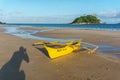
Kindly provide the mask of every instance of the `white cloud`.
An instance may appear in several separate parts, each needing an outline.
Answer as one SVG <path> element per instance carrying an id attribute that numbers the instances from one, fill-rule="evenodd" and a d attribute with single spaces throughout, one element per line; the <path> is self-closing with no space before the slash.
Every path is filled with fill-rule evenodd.
<path id="1" fill-rule="evenodd" d="M 0 10 L 0 16 L 4 15 L 3 14 L 3 10 L 1 8 Z"/>
<path id="2" fill-rule="evenodd" d="M 97 14 L 99 17 L 106 18 L 120 18 L 120 11 L 111 11 L 109 12 L 101 12 Z"/>
<path id="3" fill-rule="evenodd" d="M 48 16 L 41 17 L 27 16 L 23 16 L 21 17 L 9 17 L 5 18 L 6 21 L 10 23 L 70 23 L 71 22 L 73 18 L 71 17 L 59 16 L 55 16 L 57 17 L 53 16 L 49 17 L 50 16 L 46 17 Z"/>
<path id="4" fill-rule="evenodd" d="M 64 15 L 58 15 L 44 16 L 32 16 L 26 15 L 19 11 L 13 12 L 4 12 L 4 11 L 0 9 L 0 13 L 1 17 L 0 15 L 0 20 L 8 23 L 70 23 L 77 17 L 81 16 L 83 14 L 78 14 Z M 120 11 L 110 11 L 108 12 L 101 12 L 96 14 L 101 20 L 103 22 L 111 23 L 115 23 L 120 22 Z"/>
<path id="5" fill-rule="evenodd" d="M 17 11 L 13 13 L 12 12 L 6 13 L 5 16 L 3 16 L 4 21 L 8 23 L 69 23 L 73 21 L 73 19 L 79 16 L 78 14 L 74 15 L 58 15 L 44 16 L 33 16 L 25 15 L 21 12 Z"/>
<path id="6" fill-rule="evenodd" d="M 44 16 L 37 16 L 33 15 L 35 16 L 31 15 L 33 16 L 27 15 L 26 15 L 23 13 L 19 11 L 13 11 L 15 12 L 11 11 L 13 12 L 8 11 L 10 12 L 4 11 L 0 9 L 0 11 L 1 17 L 0 15 L 1 20 L 6 22 L 9 23 L 70 23 L 77 17 L 81 15 L 77 14 L 65 15 L 58 15 Z"/>

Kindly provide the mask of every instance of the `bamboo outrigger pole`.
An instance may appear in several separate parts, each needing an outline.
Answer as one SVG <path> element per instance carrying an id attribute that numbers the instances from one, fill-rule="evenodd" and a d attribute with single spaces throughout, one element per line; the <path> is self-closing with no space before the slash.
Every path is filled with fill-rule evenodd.
<path id="1" fill-rule="evenodd" d="M 100 47 L 98 46 L 90 43 L 84 42 L 82 42 L 82 44 L 91 45 L 89 46 L 94 46 L 96 48 L 91 49 L 85 46 L 83 46 L 81 47 L 88 50 L 88 54 L 92 54 Z"/>

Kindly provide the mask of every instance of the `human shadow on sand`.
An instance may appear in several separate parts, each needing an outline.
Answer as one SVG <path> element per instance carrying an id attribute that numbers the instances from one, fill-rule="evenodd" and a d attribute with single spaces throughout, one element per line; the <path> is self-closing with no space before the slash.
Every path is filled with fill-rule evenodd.
<path id="1" fill-rule="evenodd" d="M 18 51 L 14 52 L 13 55 L 9 61 L 4 65 L 2 67 L 0 70 L 0 80 L 25 80 L 25 74 L 24 70 L 20 70 L 20 67 L 23 60 L 27 62 L 28 63 L 29 62 L 29 58 L 27 54 L 27 52 L 25 48 L 21 46 Z"/>

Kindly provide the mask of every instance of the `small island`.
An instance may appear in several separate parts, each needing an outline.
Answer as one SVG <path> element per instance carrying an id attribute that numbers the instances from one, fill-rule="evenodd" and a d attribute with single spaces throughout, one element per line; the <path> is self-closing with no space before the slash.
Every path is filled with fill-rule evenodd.
<path id="1" fill-rule="evenodd" d="M 100 18 L 99 20 L 96 16 L 92 15 L 83 15 L 85 16 L 81 16 L 75 19 L 72 23 L 73 24 L 100 24 Z"/>

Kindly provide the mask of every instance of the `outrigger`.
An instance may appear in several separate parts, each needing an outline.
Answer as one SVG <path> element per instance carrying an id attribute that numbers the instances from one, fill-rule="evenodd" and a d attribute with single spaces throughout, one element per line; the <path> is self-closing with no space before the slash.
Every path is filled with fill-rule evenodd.
<path id="1" fill-rule="evenodd" d="M 83 42 L 80 40 L 61 40 L 59 41 L 52 41 L 54 42 L 44 41 L 36 42 L 32 45 L 36 45 L 34 46 L 39 45 L 43 45 L 44 47 L 47 51 L 50 58 L 52 59 L 65 55 L 73 52 L 82 49 L 80 48 L 88 50 L 88 54 L 93 54 L 98 48 L 98 46 L 96 45 L 84 42 Z M 92 46 L 92 49 L 88 47 L 91 46 Z"/>

